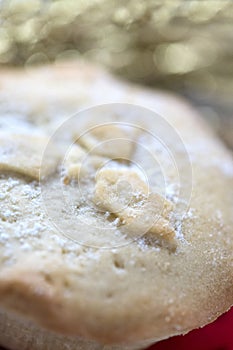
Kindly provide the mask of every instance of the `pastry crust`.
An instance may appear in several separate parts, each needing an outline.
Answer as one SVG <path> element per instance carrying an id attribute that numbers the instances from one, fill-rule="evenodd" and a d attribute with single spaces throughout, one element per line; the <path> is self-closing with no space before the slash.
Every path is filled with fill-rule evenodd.
<path id="1" fill-rule="evenodd" d="M 14 350 L 27 349 L 27 341 L 23 336 L 11 341 L 11 331 L 5 320 L 13 311 L 15 324 L 23 318 L 32 322 L 35 329 L 44 329 L 43 347 L 36 342 L 37 330 L 32 332 L 34 340 L 31 349 L 47 349 L 56 337 L 50 338 L 49 332 L 56 332 L 58 337 L 66 336 L 72 340 L 77 337 L 93 341 L 98 345 L 92 349 L 102 349 L 104 345 L 119 345 L 122 349 L 124 343 L 133 346 L 149 339 L 158 340 L 177 334 L 182 334 L 213 321 L 233 305 L 233 215 L 233 164 L 231 155 L 192 108 L 182 99 L 162 92 L 146 90 L 117 80 L 98 68 L 78 62 L 75 63 L 32 69 L 26 71 L 16 70 L 2 71 L 0 78 L 0 96 L 2 103 L 0 111 L 0 122 L 4 135 L 10 145 L 15 139 L 8 131 L 28 136 L 29 151 L 32 144 L 29 135 L 38 132 L 49 138 L 61 123 L 78 110 L 98 104 L 122 102 L 145 106 L 159 113 L 177 130 L 187 149 L 192 165 L 192 192 L 188 211 L 179 223 L 169 222 L 169 214 L 175 201 L 175 195 L 171 195 L 167 205 L 170 209 L 161 214 L 159 225 L 154 227 L 146 238 L 130 241 L 130 225 L 125 231 L 124 243 L 130 243 L 117 248 L 105 249 L 78 244 L 57 232 L 44 213 L 40 186 L 37 173 L 39 155 L 32 159 L 26 155 L 22 146 L 22 158 L 20 158 L 21 142 L 14 156 L 21 160 L 16 163 L 13 156 L 7 159 L 0 154 L 0 207 L 0 306 L 8 316 L 0 316 L 5 331 L 0 334 L 0 343 Z M 65 188 L 71 188 L 72 181 L 78 179 L 81 173 L 77 161 L 88 149 L 79 149 L 84 145 L 94 145 L 91 137 L 77 146 L 64 163 Z M 108 171 L 99 175 L 95 204 L 102 210 L 114 210 L 105 203 L 109 195 L 105 181 L 111 181 L 113 190 L 117 180 Z M 52 186 L 54 177 L 51 172 L 51 166 L 56 170 L 59 148 L 52 153 L 45 181 Z M 91 158 L 91 163 L 86 166 L 86 179 L 90 170 L 112 154 L 100 152 Z M 134 173 L 129 176 L 134 180 L 143 195 L 147 188 Z M 146 213 L 160 199 L 153 194 L 145 205 Z M 174 149 L 184 170 L 188 167 L 180 149 Z M 128 215 L 117 207 L 116 218 L 127 221 Z M 93 220 L 90 212 L 84 212 L 84 219 Z M 142 158 L 134 149 L 134 162 Z M 132 153 L 132 147 L 125 147 L 123 152 Z M 92 235 L 91 228 L 89 232 L 83 231 L 83 235 Z M 76 159 L 76 168 L 71 159 Z M 116 178 L 122 176 L 122 169 Z M 103 233 L 99 230 L 101 242 Z"/>

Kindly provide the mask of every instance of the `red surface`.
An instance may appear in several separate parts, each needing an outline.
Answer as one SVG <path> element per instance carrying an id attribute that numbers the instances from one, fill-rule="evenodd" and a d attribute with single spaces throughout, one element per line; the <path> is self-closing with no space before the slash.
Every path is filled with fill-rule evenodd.
<path id="1" fill-rule="evenodd" d="M 184 336 L 173 337 L 167 340 L 157 343 L 148 350 L 209 350 L 233 350 L 233 307 L 229 312 L 225 314 L 213 323 L 201 329 L 193 331 Z"/>

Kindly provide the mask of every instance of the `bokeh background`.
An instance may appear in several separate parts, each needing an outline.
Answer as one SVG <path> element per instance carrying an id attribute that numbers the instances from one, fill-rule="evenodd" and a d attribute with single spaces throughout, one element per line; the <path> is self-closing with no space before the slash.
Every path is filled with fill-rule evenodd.
<path id="1" fill-rule="evenodd" d="M 192 100 L 224 139 L 229 146 L 233 148 L 233 104 L 232 100 L 233 92 L 233 0 L 72 0 L 0 0 L 0 65 L 29 66 L 67 59 L 86 59 L 103 64 L 117 74 L 125 78 L 138 83 L 175 91 L 186 96 Z"/>
<path id="2" fill-rule="evenodd" d="M 25 67 L 64 60 L 82 59 L 100 63 L 119 76 L 140 84 L 170 90 L 183 95 L 190 99 L 207 119 L 227 145 L 233 150 L 233 0 L 66 0 L 0 0 L 0 67 L 21 66 Z M 200 331 L 191 332 L 188 336 L 175 338 L 157 344 L 153 349 L 158 350 L 193 349 L 208 350 L 233 349 L 233 311 L 223 316 L 216 322 Z"/>

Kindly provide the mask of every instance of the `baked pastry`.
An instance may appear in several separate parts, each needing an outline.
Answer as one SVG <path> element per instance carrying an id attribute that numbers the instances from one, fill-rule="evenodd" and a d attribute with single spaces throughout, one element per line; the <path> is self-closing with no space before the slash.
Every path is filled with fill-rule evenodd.
<path id="1" fill-rule="evenodd" d="M 233 185 L 233 164 L 231 155 L 190 105 L 176 96 L 139 87 L 117 80 L 101 69 L 79 62 L 22 70 L 13 69 L 2 71 L 0 77 L 0 172 L 0 344 L 13 350 L 80 349 L 140 349 L 156 341 L 178 334 L 182 334 L 211 322 L 233 305 Z"/>

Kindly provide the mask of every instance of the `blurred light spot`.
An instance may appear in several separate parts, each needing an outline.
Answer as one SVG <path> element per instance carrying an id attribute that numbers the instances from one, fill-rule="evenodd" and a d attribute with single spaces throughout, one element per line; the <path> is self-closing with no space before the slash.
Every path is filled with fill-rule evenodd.
<path id="1" fill-rule="evenodd" d="M 12 0 L 10 1 L 9 2 L 8 9 L 10 13 L 14 13 L 18 12 L 23 13 L 26 15 L 30 14 L 28 13 L 33 13 L 37 12 L 40 8 L 41 4 L 40 0 Z"/>
<path id="2" fill-rule="evenodd" d="M 36 65 L 44 64 L 49 63 L 49 61 L 48 56 L 41 52 L 37 52 L 39 53 L 35 53 L 29 57 L 25 64 L 26 67 Z"/>
<path id="3" fill-rule="evenodd" d="M 131 18 L 129 10 L 125 7 L 122 7 L 118 8 L 115 12 L 113 16 L 113 21 L 119 24 L 122 24 L 129 23 L 129 22 Z"/>
<path id="4" fill-rule="evenodd" d="M 16 54 L 16 52 L 15 48 L 12 48 L 11 46 L 10 50 L 2 54 L 0 54 L 0 63 L 4 64 L 10 62 L 8 61 L 12 61 L 14 58 Z"/>
<path id="5" fill-rule="evenodd" d="M 216 15 L 221 8 L 222 8 L 224 4 L 223 3 L 227 1 L 226 0 L 222 1 L 212 1 L 214 2 L 206 1 L 190 1 L 189 6 L 189 14 L 191 14 L 191 20 L 194 22 L 202 22 L 207 21 Z"/>
<path id="6" fill-rule="evenodd" d="M 79 58 L 80 56 L 80 52 L 77 50 L 71 49 L 73 50 L 66 50 L 60 53 L 56 56 L 56 62 L 71 60 L 75 60 Z"/>
<path id="7" fill-rule="evenodd" d="M 114 55 L 114 59 L 112 59 L 112 55 L 109 55 L 108 60 L 109 58 L 109 68 L 111 65 L 111 68 L 116 69 L 121 69 L 124 67 L 131 65 L 134 55 L 132 52 L 127 51 L 125 52 L 116 54 L 118 53 L 115 53 Z M 89 50 L 83 54 L 85 59 L 95 61 L 96 59 L 96 55 L 100 54 L 99 53 L 98 54 L 94 48 L 93 50 Z"/>
<path id="8" fill-rule="evenodd" d="M 25 42 L 29 41 L 32 42 L 36 42 L 38 37 L 37 29 L 37 23 L 35 19 L 31 19 L 22 24 L 23 25 L 18 26 L 16 31 L 15 34 L 17 41 L 21 42 Z"/>
<path id="9" fill-rule="evenodd" d="M 53 25 L 62 25 L 66 24 L 70 22 L 75 18 L 78 13 L 78 8 L 74 9 L 73 6 L 69 6 L 69 5 L 62 1 L 59 1 L 52 3 L 49 8 L 48 14 L 50 18 L 53 22 Z"/>
<path id="10" fill-rule="evenodd" d="M 146 3 L 140 2 L 134 2 L 131 12 L 133 16 L 134 20 L 135 18 L 136 20 L 141 18 L 145 13 L 147 8 Z"/>
<path id="11" fill-rule="evenodd" d="M 108 32 L 107 27 L 105 33 L 104 37 L 103 34 L 100 39 L 100 44 L 99 46 L 104 48 L 108 48 L 109 51 L 114 52 L 121 52 L 126 49 L 126 48 L 130 43 L 130 36 L 128 36 L 125 32 L 123 36 L 121 33 L 116 33 L 114 30 L 111 35 L 108 35 Z"/>
<path id="12" fill-rule="evenodd" d="M 171 12 L 172 8 L 171 8 L 174 4 L 176 8 L 177 6 L 177 4 L 171 2 L 170 1 L 169 6 L 161 6 L 161 7 L 157 9 L 152 12 L 152 21 L 157 25 L 166 24 L 169 20 L 170 22 L 171 16 Z"/>
<path id="13" fill-rule="evenodd" d="M 179 43 L 175 43 L 177 44 L 159 45 L 156 49 L 154 55 L 155 55 L 154 60 L 157 64 L 158 68 L 163 72 L 171 73 L 176 74 L 180 74 L 189 72 L 195 69 L 198 64 L 199 60 L 196 52 L 189 46 Z"/>
<path id="14" fill-rule="evenodd" d="M 7 32 L 4 28 L 1 28 L 0 31 L 0 55 L 7 52 L 10 49 L 11 45 L 11 41 L 9 36 Z"/>

